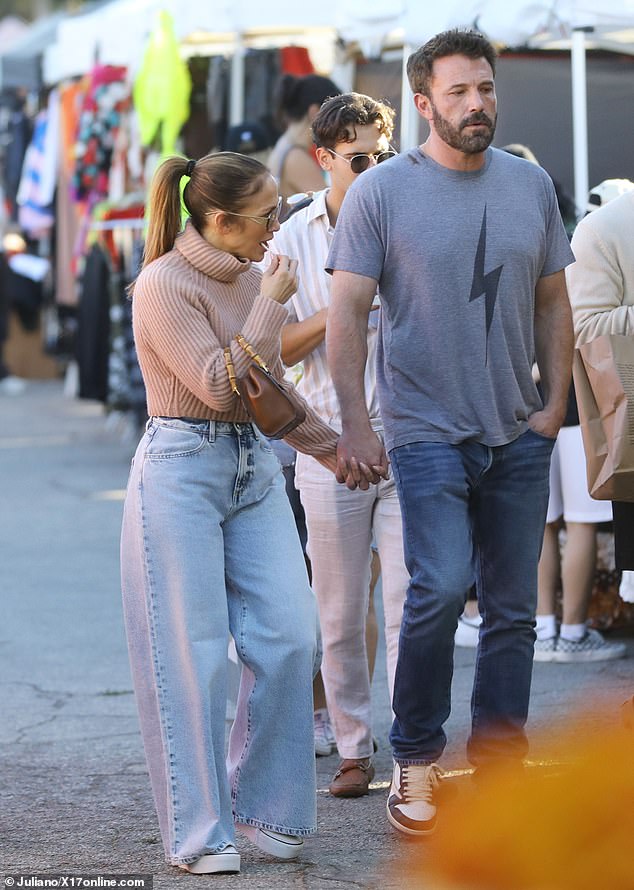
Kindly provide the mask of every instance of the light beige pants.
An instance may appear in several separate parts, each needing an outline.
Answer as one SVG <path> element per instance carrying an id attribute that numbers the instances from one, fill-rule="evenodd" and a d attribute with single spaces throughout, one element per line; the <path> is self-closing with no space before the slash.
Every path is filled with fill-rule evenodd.
<path id="1" fill-rule="evenodd" d="M 387 657 L 387 670 L 390 701 L 392 696 L 402 613 L 409 577 L 404 561 L 400 507 L 393 479 L 384 480 L 365 491 L 359 489 L 352 491 L 337 482 L 333 474 L 312 458 L 298 453 L 295 479 L 305 513 L 308 532 L 308 548 L 312 569 L 312 585 L 318 601 L 323 644 L 322 674 L 328 708 L 341 758 L 364 758 L 372 754 L 372 726 L 371 695 L 366 650 L 365 625 L 368 608 L 372 543 L 376 546 L 380 557 Z"/>

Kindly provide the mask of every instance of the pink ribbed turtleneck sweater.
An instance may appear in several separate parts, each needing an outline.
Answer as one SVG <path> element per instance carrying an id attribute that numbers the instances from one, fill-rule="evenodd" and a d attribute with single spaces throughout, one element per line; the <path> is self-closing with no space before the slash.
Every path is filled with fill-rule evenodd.
<path id="1" fill-rule="evenodd" d="M 146 388 L 148 413 L 157 416 L 183 416 L 234 422 L 248 422 L 247 414 L 230 386 L 223 351 L 224 347 L 230 346 L 237 376 L 245 372 L 250 360 L 233 338 L 240 332 L 264 360 L 278 379 L 283 380 L 283 366 L 280 359 L 281 329 L 287 317 L 286 307 L 259 293 L 261 274 L 252 264 L 211 246 L 189 222 L 177 238 L 173 249 L 144 268 L 135 283 L 133 301 L 133 327 L 138 356 Z M 336 434 L 306 405 L 306 420 L 286 437 L 286 441 L 298 450 L 334 465 Z"/>

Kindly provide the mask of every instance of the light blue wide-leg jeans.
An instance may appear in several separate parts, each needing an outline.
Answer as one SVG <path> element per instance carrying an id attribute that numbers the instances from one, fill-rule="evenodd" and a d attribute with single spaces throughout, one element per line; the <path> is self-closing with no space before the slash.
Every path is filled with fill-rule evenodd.
<path id="1" fill-rule="evenodd" d="M 279 464 L 266 440 L 251 425 L 152 418 L 135 454 L 125 502 L 121 548 L 123 603 L 131 666 L 142 733 L 160 828 L 168 861 L 178 866 L 235 842 L 234 821 L 297 835 L 313 834 L 316 825 L 315 772 L 311 684 L 318 659 L 317 611 Z M 243 665 L 237 712 L 225 761 L 225 716 L 227 681 L 227 642 L 231 632 Z"/>

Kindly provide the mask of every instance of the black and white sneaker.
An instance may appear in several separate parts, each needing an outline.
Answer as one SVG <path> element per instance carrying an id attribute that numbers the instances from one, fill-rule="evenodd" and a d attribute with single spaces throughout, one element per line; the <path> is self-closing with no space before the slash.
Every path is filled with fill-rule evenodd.
<path id="1" fill-rule="evenodd" d="M 236 873 L 240 872 L 240 856 L 234 845 L 229 844 L 221 851 L 214 853 L 204 855 L 190 863 L 180 864 L 181 868 L 192 873 L 197 874 Z"/>
<path id="2" fill-rule="evenodd" d="M 559 663 L 576 662 L 590 662 L 619 659 L 625 656 L 627 651 L 626 645 L 622 642 L 606 640 L 597 630 L 588 629 L 582 639 L 575 641 L 559 636 L 556 647 L 554 660 Z"/>
<path id="3" fill-rule="evenodd" d="M 442 772 L 438 764 L 400 764 L 395 761 L 392 782 L 387 803 L 387 816 L 390 823 L 398 830 L 409 835 L 420 836 L 432 833 L 436 825 L 436 807 L 433 802 L 433 796 L 442 776 Z"/>
<path id="4" fill-rule="evenodd" d="M 236 824 L 237 830 L 244 835 L 262 851 L 276 858 L 284 860 L 291 860 L 297 858 L 303 849 L 303 839 L 299 836 L 283 834 L 269 829 L 243 824 Z"/>

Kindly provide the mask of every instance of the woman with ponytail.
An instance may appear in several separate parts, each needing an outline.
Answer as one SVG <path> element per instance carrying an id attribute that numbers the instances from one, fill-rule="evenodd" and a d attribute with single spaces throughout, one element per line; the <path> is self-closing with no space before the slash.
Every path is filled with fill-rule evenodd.
<path id="1" fill-rule="evenodd" d="M 146 387 L 149 420 L 133 461 L 125 502 L 121 549 L 123 600 L 130 661 L 146 755 L 166 856 L 171 864 L 196 873 L 239 872 L 236 828 L 269 854 L 285 859 L 295 858 L 316 823 L 312 680 L 319 661 L 316 608 L 280 467 L 266 439 L 250 422 L 230 384 L 223 350 L 229 346 L 237 377 L 246 372 L 250 359 L 234 338 L 241 333 L 281 382 L 280 335 L 288 313 L 284 305 L 296 290 L 296 261 L 276 255 L 263 275 L 253 264 L 262 260 L 278 224 L 280 204 L 275 179 L 257 159 L 226 152 L 196 160 L 167 158 L 154 177 L 149 204 L 149 228 L 142 270 L 132 288 L 134 337 Z M 306 420 L 286 437 L 290 444 L 335 471 L 336 434 L 306 405 Z M 243 667 L 236 713 L 225 761 L 225 713 L 227 689 L 227 643 L 231 633 Z M 181 179 L 188 176 L 182 199 L 189 217 L 181 232 Z"/>

